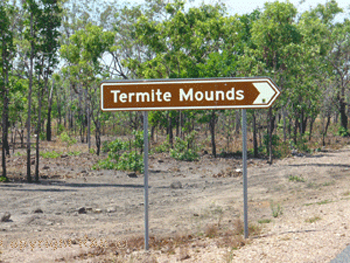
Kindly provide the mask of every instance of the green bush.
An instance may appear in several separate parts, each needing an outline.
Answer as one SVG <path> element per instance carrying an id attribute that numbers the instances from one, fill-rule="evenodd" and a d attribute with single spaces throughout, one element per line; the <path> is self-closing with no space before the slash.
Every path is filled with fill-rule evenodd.
<path id="1" fill-rule="evenodd" d="M 62 133 L 63 132 L 65 128 L 63 124 L 58 124 L 57 129 L 57 133 L 58 135 Z"/>
<path id="2" fill-rule="evenodd" d="M 107 141 L 103 141 L 102 144 L 101 150 L 104 154 L 105 153 L 109 152 L 110 148 L 109 150 L 109 143 L 111 143 Z"/>
<path id="3" fill-rule="evenodd" d="M 144 144 L 144 133 L 143 131 L 139 131 L 133 130 L 132 134 L 134 135 L 134 140 L 132 144 L 132 146 L 136 149 L 134 150 L 139 150 L 141 154 L 143 152 Z"/>
<path id="4" fill-rule="evenodd" d="M 194 138 L 196 134 L 197 133 L 193 132 L 190 134 L 183 140 L 180 138 L 176 137 L 174 147 L 173 149 L 170 149 L 170 155 L 171 157 L 176 159 L 177 160 L 191 161 L 195 161 L 199 159 L 199 155 L 197 152 L 197 146 Z"/>
<path id="5" fill-rule="evenodd" d="M 282 156 L 281 152 L 278 148 L 280 140 L 279 136 L 275 134 L 273 134 L 272 137 L 272 153 L 274 157 L 279 158 Z M 261 149 L 259 146 L 259 151 L 262 151 L 265 155 L 267 152 L 268 146 L 270 138 L 269 137 L 265 132 L 263 142 L 265 146 L 265 149 Z"/>
<path id="6" fill-rule="evenodd" d="M 62 152 L 50 151 L 52 152 L 40 152 L 39 154 L 42 158 L 49 159 L 47 158 L 51 159 L 55 159 L 61 156 L 62 154 Z"/>
<path id="7" fill-rule="evenodd" d="M 70 156 L 78 156 L 82 153 L 79 151 L 74 151 L 72 152 L 68 152 L 67 155 Z"/>
<path id="8" fill-rule="evenodd" d="M 119 161 L 117 167 L 118 170 L 133 171 L 135 172 L 138 171 L 142 173 L 144 169 L 143 156 L 134 151 L 132 151 L 128 153 L 124 153 L 120 156 Z"/>
<path id="9" fill-rule="evenodd" d="M 137 152 L 138 149 L 142 153 L 144 140 L 143 139 L 143 131 L 132 131 L 135 139 L 134 141 L 125 141 L 125 142 L 118 138 L 112 142 L 104 143 L 102 147 L 103 152 L 108 152 L 108 156 L 105 160 L 100 160 L 97 164 L 92 167 L 92 169 L 108 169 L 129 171 L 140 172 L 142 173 L 144 169 L 143 158 L 142 154 Z"/>
<path id="10" fill-rule="evenodd" d="M 1 176 L 0 177 L 0 182 L 8 182 L 9 181 L 7 177 Z"/>
<path id="11" fill-rule="evenodd" d="M 60 138 L 61 142 L 66 143 L 67 147 L 68 148 L 78 142 L 77 141 L 75 138 L 70 137 L 67 133 L 68 132 L 62 132 L 59 138 Z"/>
<path id="12" fill-rule="evenodd" d="M 42 132 L 41 132 L 39 137 L 41 141 L 44 141 L 46 138 L 46 133 Z"/>
<path id="13" fill-rule="evenodd" d="M 160 145 L 155 147 L 154 150 L 156 153 L 169 152 L 170 146 L 169 142 L 168 141 L 167 139 L 166 141 L 165 141 Z"/>
<path id="14" fill-rule="evenodd" d="M 118 164 L 113 160 L 109 158 L 105 158 L 107 159 L 99 160 L 98 163 L 92 166 L 92 170 L 104 169 L 111 170 L 118 170 Z"/>
<path id="15" fill-rule="evenodd" d="M 350 135 L 349 131 L 345 128 L 344 127 L 340 127 L 338 131 L 338 135 L 344 137 L 348 137 Z"/>
<path id="16" fill-rule="evenodd" d="M 289 175 L 291 176 L 288 177 L 289 181 L 296 182 L 305 182 L 306 180 L 302 177 Z"/>

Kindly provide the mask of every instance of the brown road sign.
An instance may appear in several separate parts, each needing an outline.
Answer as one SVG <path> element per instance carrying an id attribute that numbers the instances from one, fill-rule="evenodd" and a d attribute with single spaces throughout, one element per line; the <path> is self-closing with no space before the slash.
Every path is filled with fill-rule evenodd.
<path id="1" fill-rule="evenodd" d="M 269 108 L 280 94 L 279 89 L 270 78 L 262 77 L 256 78 L 233 78 L 211 79 L 175 79 L 153 80 L 112 81 L 105 81 L 101 83 L 101 109 L 104 111 L 111 111 L 128 110 L 132 111 L 149 110 L 173 110 L 196 109 L 230 109 Z"/>

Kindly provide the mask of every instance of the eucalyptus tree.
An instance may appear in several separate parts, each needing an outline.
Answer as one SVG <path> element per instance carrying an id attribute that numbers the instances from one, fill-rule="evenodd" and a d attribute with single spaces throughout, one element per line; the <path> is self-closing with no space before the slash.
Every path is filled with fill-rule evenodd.
<path id="1" fill-rule="evenodd" d="M 341 125 L 344 131 L 344 134 L 348 134 L 348 117 L 349 99 L 350 77 L 350 20 L 346 19 L 343 23 L 337 23 L 332 31 L 331 38 L 331 50 L 327 57 L 329 63 L 335 76 L 337 86 L 336 91 L 336 96 L 337 100 L 338 110 L 340 114 L 341 121 Z"/>
<path id="2" fill-rule="evenodd" d="M 27 116 L 27 180 L 29 183 L 32 182 L 31 171 L 31 122 L 32 100 L 33 85 L 34 71 L 34 67 L 36 51 L 36 38 L 39 30 L 38 26 L 41 13 L 39 6 L 35 0 L 25 0 L 23 3 L 23 8 L 26 13 L 26 17 L 24 21 L 25 28 L 24 37 L 28 44 L 27 57 L 29 61 L 26 61 L 25 63 L 27 70 L 28 82 L 28 95 L 27 99 L 28 103 Z"/>
<path id="3" fill-rule="evenodd" d="M 127 58 L 124 63 L 135 75 L 145 78 L 188 78 L 211 77 L 221 77 L 234 75 L 235 61 L 234 47 L 238 41 L 239 23 L 236 18 L 226 17 L 225 8 L 219 4 L 213 5 L 207 5 L 203 4 L 199 7 L 192 7 L 186 10 L 184 1 L 175 1 L 166 5 L 161 1 L 155 2 L 151 9 L 144 11 L 135 24 L 135 39 L 148 48 L 143 58 Z M 209 112 L 199 111 L 195 114 L 201 123 L 208 123 L 211 133 L 212 154 L 216 157 L 215 130 L 218 116 L 218 112 L 214 110 Z M 170 143 L 172 143 L 172 132 L 174 123 L 178 126 L 182 126 L 182 122 L 186 119 L 187 112 L 170 111 L 165 115 L 153 115 L 167 119 L 167 127 Z"/>
<path id="4" fill-rule="evenodd" d="M 341 119 L 343 126 L 346 130 L 347 117 L 345 111 L 345 96 L 340 95 L 345 89 L 343 80 L 346 75 L 341 73 L 341 68 L 346 69 L 346 64 L 349 59 L 346 54 L 347 42 L 348 38 L 340 32 L 346 28 L 343 23 L 335 23 L 334 20 L 336 15 L 342 12 L 335 1 L 330 1 L 323 5 L 320 4 L 316 7 L 303 13 L 300 18 L 298 25 L 303 41 L 301 49 L 298 54 L 299 59 L 297 63 L 298 72 L 293 76 L 300 80 L 295 83 L 300 83 L 301 89 L 290 90 L 288 96 L 294 104 L 299 107 L 294 107 L 294 113 L 300 117 L 300 135 L 305 131 L 307 118 L 309 115 L 309 140 L 311 139 L 313 123 L 318 115 L 321 114 L 322 122 L 322 144 L 325 145 L 325 137 L 330 123 L 330 119 L 335 107 L 338 107 L 338 111 L 341 115 Z M 294 137 L 294 141 L 296 141 L 296 128 L 295 126 Z M 345 47 L 345 50 L 340 51 L 338 47 Z M 344 45 L 340 44 L 342 41 Z"/>
<path id="5" fill-rule="evenodd" d="M 31 173 L 31 128 L 33 108 L 32 106 L 34 97 L 33 91 L 37 90 L 38 110 L 36 136 L 36 143 L 37 147 L 36 152 L 36 162 L 35 181 L 39 181 L 39 141 L 41 126 L 41 114 L 42 100 L 44 96 L 44 92 L 47 88 L 50 76 L 57 62 L 58 34 L 58 29 L 60 25 L 60 15 L 61 11 L 60 4 L 64 1 L 50 0 L 26 0 L 22 2 L 23 4 L 23 39 L 21 39 L 21 47 L 23 56 L 21 59 L 24 66 L 25 74 L 28 80 L 28 93 L 27 100 L 28 104 L 27 113 L 27 178 L 28 182 L 32 182 Z"/>
<path id="6" fill-rule="evenodd" d="M 59 28 L 61 24 L 61 14 L 62 10 L 57 0 L 41 0 L 41 14 L 38 18 L 38 40 L 37 38 L 36 74 L 38 86 L 37 94 L 38 102 L 38 112 L 36 134 L 37 132 L 36 141 L 36 151 L 35 174 L 35 182 L 39 181 L 39 145 L 42 122 L 41 124 L 42 104 L 45 92 L 48 93 L 49 78 L 52 74 L 55 67 L 58 63 L 57 53 L 59 46 L 58 38 L 59 34 Z M 51 126 L 51 122 L 48 122 L 48 126 Z"/>
<path id="7" fill-rule="evenodd" d="M 262 62 L 264 62 L 265 74 L 275 80 L 282 89 L 283 90 L 286 83 L 286 72 L 288 59 L 292 59 L 295 52 L 293 49 L 297 48 L 299 43 L 301 42 L 301 36 L 298 30 L 295 22 L 297 11 L 295 7 L 290 2 L 282 3 L 276 1 L 272 3 L 265 3 L 264 12 L 262 12 L 258 20 L 255 21 L 252 26 L 252 40 L 257 49 L 257 54 Z M 269 108 L 267 118 L 267 125 L 268 145 L 267 149 L 269 154 L 268 162 L 272 164 L 272 136 L 274 129 L 275 121 L 276 117 L 274 113 L 280 107 L 279 103 L 275 103 L 278 105 Z M 282 92 L 283 97 L 285 93 Z"/>
<path id="8" fill-rule="evenodd" d="M 9 100 L 10 96 L 9 91 L 10 90 L 9 77 L 13 59 L 15 54 L 13 27 L 13 19 L 14 7 L 9 5 L 8 1 L 4 1 L 0 3 L 0 55 L 1 53 L 0 62 L 0 68 L 1 78 L 0 82 L 2 102 L 2 140 L 1 138 L 2 146 L 2 176 L 7 180 L 6 157 L 9 153 L 8 137 L 9 121 Z"/>
<path id="9" fill-rule="evenodd" d="M 62 45 L 60 52 L 62 57 L 67 63 L 64 70 L 70 75 L 73 82 L 74 91 L 84 99 L 85 107 L 81 112 L 84 112 L 87 119 L 87 135 L 89 150 L 91 146 L 90 137 L 91 128 L 90 123 L 92 116 L 95 125 L 97 153 L 99 154 L 100 146 L 100 109 L 97 102 L 99 99 L 97 87 L 98 87 L 97 82 L 103 75 L 103 69 L 101 65 L 101 59 L 106 52 L 112 47 L 114 39 L 114 32 L 105 31 L 100 27 L 90 24 L 88 24 L 85 29 L 79 30 L 69 38 L 69 45 Z"/>

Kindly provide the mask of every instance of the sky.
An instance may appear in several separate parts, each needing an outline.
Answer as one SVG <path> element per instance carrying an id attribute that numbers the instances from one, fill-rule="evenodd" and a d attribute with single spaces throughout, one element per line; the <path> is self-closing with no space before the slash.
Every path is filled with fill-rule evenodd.
<path id="1" fill-rule="evenodd" d="M 226 5 L 228 13 L 233 14 L 237 14 L 241 15 L 243 14 L 250 13 L 254 10 L 258 8 L 263 8 L 265 2 L 273 2 L 276 0 L 220 0 Z M 325 4 L 328 0 L 303 0 L 301 3 L 301 0 L 288 0 L 297 8 L 299 13 L 306 11 L 310 9 L 310 7 L 316 7 L 318 3 Z M 349 13 L 350 1 L 348 0 L 337 0 L 338 5 L 343 8 L 346 13 Z M 193 3 L 190 3 L 190 5 L 199 6 L 203 2 L 207 4 L 214 3 L 218 0 L 193 0 Z M 144 3 L 144 0 L 127 0 L 128 2 L 138 4 Z M 279 0 L 282 2 L 284 0 Z"/>
<path id="2" fill-rule="evenodd" d="M 241 15 L 242 14 L 251 13 L 254 9 L 259 8 L 263 8 L 266 2 L 273 2 L 276 0 L 241 0 L 239 1 L 235 0 L 221 0 L 227 5 L 228 11 L 232 14 L 236 13 Z M 303 12 L 309 10 L 311 6 L 316 8 L 317 4 L 325 4 L 328 0 L 306 0 L 301 2 L 300 0 L 289 0 L 297 8 L 299 12 Z M 337 0 L 338 5 L 342 8 L 347 9 L 350 5 L 350 0 Z M 195 0 L 195 4 L 200 4 L 203 0 Z M 204 0 L 205 4 L 206 3 L 214 2 L 211 0 Z M 283 2 L 285 1 L 280 1 Z"/>

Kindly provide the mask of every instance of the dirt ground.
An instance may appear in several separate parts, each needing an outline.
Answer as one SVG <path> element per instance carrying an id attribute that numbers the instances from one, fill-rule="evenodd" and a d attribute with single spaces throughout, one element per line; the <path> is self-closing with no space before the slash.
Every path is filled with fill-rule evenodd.
<path id="1" fill-rule="evenodd" d="M 214 158 L 204 154 L 198 162 L 186 162 L 173 160 L 165 154 L 150 155 L 149 165 L 149 219 L 150 235 L 155 245 L 146 253 L 142 248 L 144 229 L 144 202 L 143 175 L 134 175 L 126 172 L 101 170 L 92 172 L 91 167 L 98 159 L 94 155 L 85 153 L 75 156 L 63 155 L 55 159 L 41 159 L 41 184 L 29 184 L 17 179 L 25 177 L 26 156 L 18 154 L 9 159 L 9 171 L 16 180 L 0 184 L 0 214 L 4 222 L 0 222 L 0 262 L 285 262 L 328 262 L 344 249 L 350 242 L 350 147 L 346 146 L 336 151 L 323 151 L 307 156 L 296 156 L 277 161 L 269 166 L 264 160 L 248 159 L 248 194 L 249 223 L 253 229 L 248 240 L 242 240 L 238 250 L 229 242 L 224 242 L 223 230 L 234 229 L 243 218 L 243 190 L 240 158 Z M 10 213 L 10 218 L 6 218 L 5 212 Z M 174 245 L 174 249 L 169 249 L 170 244 Z M 45 145 L 49 151 L 50 144 Z M 182 237 L 188 241 L 182 242 Z"/>

